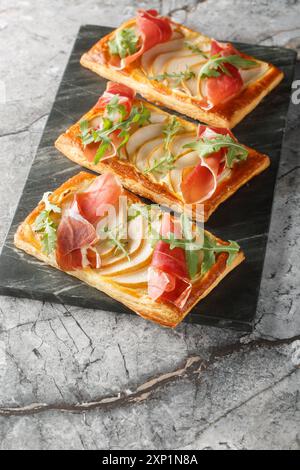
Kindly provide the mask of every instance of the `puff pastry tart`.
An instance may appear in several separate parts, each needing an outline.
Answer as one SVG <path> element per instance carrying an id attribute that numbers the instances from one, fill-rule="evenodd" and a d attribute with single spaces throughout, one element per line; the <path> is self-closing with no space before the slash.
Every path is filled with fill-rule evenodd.
<path id="1" fill-rule="evenodd" d="M 206 220 L 217 207 L 253 177 L 263 171 L 270 163 L 268 157 L 240 144 L 228 129 L 208 127 L 192 123 L 171 115 L 146 102 L 135 99 L 135 92 L 124 85 L 108 82 L 107 89 L 92 109 L 79 121 L 58 138 L 55 144 L 60 151 L 74 162 L 100 173 L 110 172 L 119 177 L 125 187 L 138 194 L 182 213 L 183 207 L 190 217 L 199 220 Z"/>
<path id="2" fill-rule="evenodd" d="M 82 172 L 67 181 L 52 193 L 46 193 L 42 200 L 19 227 L 15 235 L 15 245 L 19 248 L 52 266 L 60 269 L 109 295 L 145 318 L 166 326 L 175 327 L 188 313 L 196 303 L 204 297 L 232 270 L 245 258 L 236 242 L 224 242 L 207 232 L 202 231 L 189 221 L 188 217 L 182 215 L 180 219 L 163 212 L 156 205 L 154 209 L 142 203 L 137 197 L 123 189 L 116 177 L 108 173 L 97 177 L 89 173 Z"/>
<path id="3" fill-rule="evenodd" d="M 105 78 L 130 86 L 151 101 L 161 104 L 193 118 L 214 126 L 232 128 L 257 106 L 262 99 L 283 79 L 283 73 L 271 64 L 255 59 L 240 52 L 229 43 L 220 43 L 214 40 L 173 21 L 166 17 L 159 16 L 156 10 L 138 10 L 137 17 L 128 21 L 96 43 L 81 59 L 81 64 Z"/>

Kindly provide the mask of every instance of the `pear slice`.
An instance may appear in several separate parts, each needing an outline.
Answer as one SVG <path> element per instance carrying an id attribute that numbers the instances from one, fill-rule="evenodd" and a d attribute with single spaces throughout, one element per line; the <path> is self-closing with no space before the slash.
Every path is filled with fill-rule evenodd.
<path id="1" fill-rule="evenodd" d="M 182 169 L 172 169 L 169 174 L 169 178 L 171 189 L 173 192 L 177 194 L 181 192 L 182 173 Z"/>
<path id="2" fill-rule="evenodd" d="M 147 165 L 148 168 L 152 168 L 155 164 L 157 162 L 161 161 L 165 154 L 164 146 L 163 145 L 163 141 L 162 141 L 160 146 L 159 146 L 152 151 L 148 156 L 148 160 Z M 152 173 L 148 173 L 148 176 L 156 182 L 159 182 L 163 177 L 163 175 L 158 172 L 150 172 Z"/>
<path id="3" fill-rule="evenodd" d="M 175 52 L 174 56 L 169 59 L 164 68 L 164 72 L 169 73 L 177 73 L 184 72 L 186 69 L 196 65 L 200 68 L 200 64 L 204 65 L 202 64 L 207 61 L 206 60 L 206 59 L 201 60 L 200 56 L 198 55 L 189 55 L 187 54 L 178 56 Z"/>
<path id="4" fill-rule="evenodd" d="M 177 159 L 174 165 L 176 170 L 177 169 L 182 169 L 188 167 L 193 167 L 197 165 L 200 161 L 199 155 L 197 151 L 190 151 Z"/>
<path id="5" fill-rule="evenodd" d="M 183 49 L 179 49 L 172 52 L 164 53 L 160 53 L 153 61 L 151 69 L 151 75 L 154 76 L 161 74 L 168 71 L 167 68 L 168 64 L 173 60 L 178 62 L 179 67 L 181 67 L 180 71 L 186 69 L 186 63 L 188 67 L 188 63 L 190 56 L 195 58 L 191 61 L 195 64 L 199 60 L 199 56 L 193 55 L 190 50 Z"/>
<path id="6" fill-rule="evenodd" d="M 196 64 L 189 69 L 193 72 L 194 72 L 195 76 L 187 80 L 182 81 L 182 86 L 186 93 L 187 93 L 191 96 L 196 97 L 202 97 L 199 86 L 199 80 L 198 78 L 200 70 L 203 65 L 203 61 Z"/>
<path id="7" fill-rule="evenodd" d="M 135 159 L 135 166 L 142 172 L 143 172 L 149 167 L 148 162 L 148 157 L 157 149 L 162 145 L 163 141 L 163 137 L 161 136 L 145 143 L 145 144 L 140 147 L 136 154 Z"/>
<path id="8" fill-rule="evenodd" d="M 142 243 L 140 247 L 129 260 L 126 258 L 119 262 L 112 265 L 99 270 L 99 274 L 104 276 L 108 276 L 110 277 L 117 274 L 126 274 L 131 273 L 137 270 L 149 265 L 152 257 L 153 249 L 151 245 L 147 240 L 143 239 Z"/>
<path id="9" fill-rule="evenodd" d="M 162 132 L 164 127 L 164 123 L 158 123 L 156 124 L 152 124 L 146 125 L 140 128 L 133 133 L 130 137 L 126 145 L 127 153 L 129 157 L 130 161 L 134 160 L 134 155 L 138 148 L 148 141 L 156 138 L 162 135 Z"/>
<path id="10" fill-rule="evenodd" d="M 147 287 L 148 279 L 148 266 L 145 267 L 131 273 L 124 274 L 113 276 L 112 279 L 113 281 L 118 283 L 124 286 L 137 288 L 135 287 Z"/>
<path id="11" fill-rule="evenodd" d="M 143 68 L 147 75 L 149 75 L 150 68 L 154 59 L 156 58 L 158 54 L 160 54 L 172 52 L 182 48 L 184 43 L 183 39 L 176 39 L 163 43 L 158 44 L 146 52 L 142 55 L 141 63 Z"/>
<path id="12" fill-rule="evenodd" d="M 168 117 L 168 115 L 161 113 L 156 112 L 152 112 L 150 118 L 150 122 L 153 124 L 162 123 L 167 121 Z"/>
<path id="13" fill-rule="evenodd" d="M 247 69 L 239 69 L 239 71 L 244 83 L 244 87 L 249 85 L 252 81 L 255 81 L 265 74 L 268 69 L 268 64 L 264 63 L 259 63 L 258 67 Z"/>
<path id="14" fill-rule="evenodd" d="M 192 133 L 185 133 L 176 135 L 172 140 L 170 147 L 171 152 L 177 157 L 181 155 L 182 153 L 186 153 L 190 151 L 189 150 L 183 148 L 185 144 L 192 142 L 196 139 L 196 132 Z"/>
<path id="15" fill-rule="evenodd" d="M 143 219 L 141 215 L 129 221 L 127 227 L 127 234 L 124 235 L 128 238 L 128 242 L 126 248 L 127 253 L 130 257 L 134 255 L 139 249 L 142 243 L 143 237 Z M 107 266 L 111 266 L 119 262 L 124 259 L 128 259 L 125 253 L 121 251 L 117 254 L 115 254 L 115 245 L 111 256 L 102 261 L 101 267 L 103 268 Z"/>

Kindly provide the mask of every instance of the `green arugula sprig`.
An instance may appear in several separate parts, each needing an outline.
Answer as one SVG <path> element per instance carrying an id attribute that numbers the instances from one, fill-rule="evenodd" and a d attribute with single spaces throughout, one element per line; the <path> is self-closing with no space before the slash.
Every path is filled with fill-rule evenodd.
<path id="1" fill-rule="evenodd" d="M 240 246 L 235 241 L 229 241 L 229 245 L 221 245 L 205 231 L 203 234 L 203 241 L 199 242 L 198 239 L 201 234 L 193 234 L 193 229 L 192 224 L 186 215 L 181 215 L 181 222 L 183 235 L 183 239 L 177 239 L 173 233 L 170 233 L 168 237 L 163 237 L 156 233 L 155 243 L 157 240 L 162 240 L 170 245 L 170 249 L 181 248 L 185 250 L 189 275 L 192 280 L 198 274 L 199 254 L 203 251 L 203 257 L 201 265 L 201 275 L 205 275 L 216 262 L 216 255 L 220 253 L 226 253 L 229 255 L 227 261 L 227 266 L 231 265 L 240 250 Z"/>
<path id="2" fill-rule="evenodd" d="M 108 42 L 109 51 L 111 55 L 118 55 L 122 59 L 133 54 L 137 51 L 139 39 L 135 32 L 133 28 L 124 28 L 116 33 L 113 39 Z"/>
<path id="3" fill-rule="evenodd" d="M 150 120 L 150 110 L 142 104 L 138 106 L 133 106 L 127 119 L 121 119 L 115 122 L 108 117 L 104 117 L 102 129 L 94 129 L 89 127 L 89 122 L 83 119 L 80 123 L 80 136 L 81 140 L 84 145 L 100 142 L 100 144 L 94 159 L 94 163 L 97 164 L 105 154 L 106 150 L 111 146 L 111 140 L 110 135 L 117 130 L 120 131 L 119 136 L 122 140 L 117 149 L 118 154 L 123 146 L 129 141 L 131 126 L 135 125 L 142 126 Z M 111 118 L 117 113 L 122 113 L 121 108 L 122 110 L 123 105 L 119 105 L 115 100 L 107 105 L 111 107 L 109 113 Z M 125 116 L 123 112 L 123 118 Z"/>
<path id="4" fill-rule="evenodd" d="M 119 95 L 114 95 L 106 106 L 106 114 L 108 119 L 112 122 L 119 121 L 121 121 L 125 118 L 126 114 L 126 110 L 125 106 L 119 103 Z"/>
<path id="5" fill-rule="evenodd" d="M 124 254 L 130 262 L 130 256 L 128 251 L 126 247 L 129 241 L 124 238 L 124 232 L 122 226 L 122 224 L 120 224 L 115 227 L 109 230 L 108 226 L 106 226 L 102 229 L 99 231 L 102 233 L 106 235 L 107 235 L 109 243 L 116 247 L 115 248 L 114 253 L 116 254 L 118 251 Z"/>
<path id="6" fill-rule="evenodd" d="M 35 221 L 33 225 L 33 230 L 41 235 L 42 251 L 48 255 L 55 250 L 57 235 L 56 237 L 57 225 L 50 216 L 51 212 L 57 213 L 61 213 L 61 209 L 57 206 L 49 201 L 50 192 L 46 192 L 41 200 L 44 202 L 45 206 L 44 210 L 40 212 Z"/>
<path id="7" fill-rule="evenodd" d="M 165 72 L 166 73 L 155 75 L 157 76 L 152 76 L 148 77 L 149 79 L 150 80 L 163 81 L 167 79 L 174 80 L 174 86 L 177 87 L 181 82 L 185 80 L 186 81 L 192 79 L 190 78 L 195 78 L 195 73 L 187 67 L 186 70 L 179 72 L 173 72 L 169 73 Z"/>
<path id="8" fill-rule="evenodd" d="M 165 127 L 163 131 L 164 139 L 164 145 L 163 143 L 165 154 L 161 159 L 155 159 L 153 165 L 145 170 L 143 174 L 153 173 L 157 173 L 164 174 L 174 168 L 174 163 L 176 158 L 170 150 L 170 144 L 173 138 L 177 133 L 180 130 L 181 126 L 179 122 L 175 116 L 173 116 Z"/>
<path id="9" fill-rule="evenodd" d="M 258 67 L 258 63 L 252 60 L 246 59 L 238 55 L 220 56 L 220 54 L 217 54 L 211 57 L 210 57 L 208 61 L 204 64 L 200 70 L 199 75 L 199 79 L 215 77 L 219 77 L 222 71 L 225 75 L 231 76 L 230 71 L 226 68 L 225 64 L 230 64 L 238 68 L 247 69 Z"/>
<path id="10" fill-rule="evenodd" d="M 190 50 L 195 54 L 199 54 L 200 55 L 204 58 L 208 58 L 208 55 L 203 51 L 197 45 L 187 41 L 185 41 L 184 44 L 185 47 Z"/>
<path id="11" fill-rule="evenodd" d="M 248 150 L 242 145 L 237 142 L 229 135 L 218 135 L 211 139 L 205 138 L 201 138 L 197 141 L 186 144 L 183 148 L 190 148 L 196 150 L 201 158 L 205 158 L 213 153 L 220 151 L 223 147 L 227 149 L 226 156 L 226 166 L 231 169 L 234 165 L 235 162 L 246 160 L 248 156 Z"/>

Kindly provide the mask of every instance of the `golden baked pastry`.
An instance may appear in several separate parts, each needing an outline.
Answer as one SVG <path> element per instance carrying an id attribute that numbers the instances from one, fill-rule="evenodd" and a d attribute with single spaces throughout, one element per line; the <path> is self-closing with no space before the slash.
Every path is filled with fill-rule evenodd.
<path id="1" fill-rule="evenodd" d="M 134 91 L 124 85 L 108 82 L 107 89 L 92 109 L 57 139 L 55 146 L 69 159 L 98 173 L 110 172 L 119 177 L 125 187 L 135 193 L 180 212 L 184 210 L 192 218 L 207 220 L 220 204 L 230 197 L 242 186 L 269 166 L 270 162 L 268 157 L 240 144 L 229 130 L 221 128 L 213 128 L 195 124 L 178 117 L 173 116 L 146 102 L 136 99 Z"/>
<path id="2" fill-rule="evenodd" d="M 141 316 L 165 326 L 174 327 L 182 321 L 195 304 L 212 291 L 222 279 L 245 258 L 237 243 L 222 241 L 207 232 L 201 233 L 196 229 L 196 236 L 187 235 L 194 227 L 183 215 L 180 220 L 156 210 L 148 220 L 149 207 L 141 202 L 137 197 L 123 189 L 117 179 L 111 174 L 96 176 L 89 173 L 81 172 L 67 181 L 52 193 L 46 193 L 37 207 L 30 213 L 19 227 L 15 235 L 15 245 L 19 248 L 49 265 L 60 269 L 107 294 L 125 305 Z M 111 209 L 115 210 L 113 218 L 109 219 Z M 124 200 L 128 203 L 124 212 Z"/>
<path id="3" fill-rule="evenodd" d="M 230 44 L 220 43 L 167 18 L 159 16 L 155 10 L 138 10 L 136 18 L 127 21 L 114 31 L 102 38 L 87 52 L 81 58 L 81 65 L 110 80 L 118 82 L 133 88 L 148 100 L 167 107 L 213 126 L 232 128 L 257 106 L 260 102 L 283 79 L 283 73 L 273 65 L 253 58 L 240 52 Z"/>

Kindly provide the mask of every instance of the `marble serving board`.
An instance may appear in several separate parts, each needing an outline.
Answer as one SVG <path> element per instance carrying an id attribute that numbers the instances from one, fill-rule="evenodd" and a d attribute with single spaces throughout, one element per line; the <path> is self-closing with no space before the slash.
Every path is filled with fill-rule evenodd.
<path id="1" fill-rule="evenodd" d="M 281 48 L 236 44 L 241 50 L 260 59 L 271 62 L 281 68 L 285 74 L 285 79 L 234 131 L 240 141 L 270 156 L 271 160 L 271 167 L 244 187 L 228 201 L 223 204 L 210 219 L 205 227 L 222 238 L 235 240 L 239 242 L 246 255 L 246 261 L 233 272 L 205 299 L 198 304 L 185 320 L 189 322 L 234 328 L 246 331 L 251 331 L 256 312 L 268 236 L 274 190 L 279 163 L 296 57 L 293 51 Z M 131 313 L 126 307 L 102 293 L 88 286 L 66 274 L 45 265 L 14 247 L 13 237 L 18 225 L 37 204 L 44 192 L 53 189 L 82 169 L 71 162 L 56 150 L 53 144 L 58 135 L 73 123 L 95 103 L 98 97 L 105 89 L 107 81 L 80 66 L 79 59 L 99 38 L 112 30 L 106 27 L 88 25 L 81 27 L 63 77 L 22 195 L 0 257 L 0 294 L 62 303 L 120 313 Z"/>

